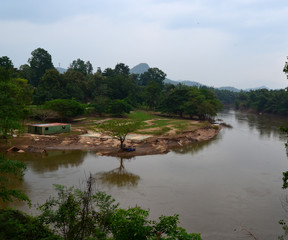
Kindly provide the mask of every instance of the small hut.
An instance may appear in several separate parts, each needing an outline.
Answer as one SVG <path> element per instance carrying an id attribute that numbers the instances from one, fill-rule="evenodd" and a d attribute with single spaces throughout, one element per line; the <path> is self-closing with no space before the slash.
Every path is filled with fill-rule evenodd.
<path id="1" fill-rule="evenodd" d="M 61 133 L 70 132 L 71 126 L 70 124 L 58 123 L 50 123 L 48 124 L 36 124 L 28 125 L 28 133 L 44 135 L 55 134 Z"/>

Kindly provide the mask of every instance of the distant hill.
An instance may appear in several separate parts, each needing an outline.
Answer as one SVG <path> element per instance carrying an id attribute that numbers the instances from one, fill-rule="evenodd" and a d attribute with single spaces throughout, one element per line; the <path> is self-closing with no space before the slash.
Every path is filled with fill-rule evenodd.
<path id="1" fill-rule="evenodd" d="M 191 86 L 198 86 L 196 87 L 205 86 L 203 85 L 198 82 L 186 80 L 181 81 L 177 81 L 171 80 L 166 78 L 164 81 L 164 83 L 176 85 L 180 83 L 184 85 Z"/>
<path id="2" fill-rule="evenodd" d="M 146 63 L 141 63 L 137 65 L 131 69 L 130 68 L 130 73 L 133 74 L 142 74 L 147 71 L 148 71 L 149 67 L 150 68 L 148 64 Z"/>
<path id="3" fill-rule="evenodd" d="M 66 72 L 68 70 L 60 67 L 56 67 L 56 71 L 57 69 L 59 73 L 62 74 Z"/>
<path id="4" fill-rule="evenodd" d="M 177 81 L 166 78 L 163 83 L 176 85 L 180 83 L 184 85 L 191 86 L 198 86 L 196 87 L 207 86 L 205 85 L 195 81 L 185 80 L 181 80 Z M 137 65 L 130 70 L 130 73 L 138 74 L 142 74 L 147 71 L 150 68 L 148 64 L 146 63 L 141 63 Z M 226 90 L 234 92 L 239 92 L 243 89 L 238 89 L 234 87 L 230 86 L 223 86 L 225 87 L 220 87 L 216 89 L 222 90 Z M 243 90 L 244 91 L 248 91 L 260 89 L 270 89 L 264 86 L 260 86 L 262 87 L 255 88 L 251 88 Z"/>
<path id="5" fill-rule="evenodd" d="M 226 90 L 234 92 L 238 92 L 242 91 L 234 87 L 227 86 L 225 87 L 221 87 L 217 89 L 222 90 Z"/>
<path id="6" fill-rule="evenodd" d="M 245 89 L 245 91 L 257 90 L 261 89 L 265 89 L 270 90 L 268 87 L 264 86 L 259 86 L 261 87 L 253 88 Z"/>
<path id="7" fill-rule="evenodd" d="M 141 63 L 133 67 L 130 71 L 131 74 L 142 74 L 148 70 L 150 68 L 148 64 L 146 63 Z M 191 86 L 201 86 L 203 85 L 197 82 L 187 80 L 183 81 L 176 81 L 166 78 L 164 81 L 164 83 L 176 85 L 180 83 L 184 85 Z"/>

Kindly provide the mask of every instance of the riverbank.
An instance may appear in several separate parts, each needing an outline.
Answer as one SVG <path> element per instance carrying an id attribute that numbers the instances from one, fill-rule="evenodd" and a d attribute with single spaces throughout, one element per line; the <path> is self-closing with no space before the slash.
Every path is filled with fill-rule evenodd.
<path id="1" fill-rule="evenodd" d="M 220 126 L 206 125 L 204 128 L 200 123 L 197 127 L 189 128 L 179 133 L 176 129 L 171 128 L 170 131 L 161 135 L 143 134 L 136 133 L 128 135 L 125 142 L 125 145 L 136 149 L 135 151 L 127 152 L 119 150 L 119 140 L 110 137 L 99 133 L 92 132 L 82 127 L 72 126 L 73 130 L 73 134 L 39 135 L 26 133 L 18 137 L 11 139 L 8 145 L 2 143 L 0 147 L 0 151 L 6 151 L 12 147 L 15 147 L 14 150 L 20 150 L 20 152 L 34 152 L 41 153 L 50 150 L 89 150 L 97 152 L 98 155 L 107 156 L 132 157 L 137 156 L 161 154 L 168 153 L 171 148 L 188 144 L 195 142 L 200 142 L 209 140 L 213 138 L 220 132 Z"/>

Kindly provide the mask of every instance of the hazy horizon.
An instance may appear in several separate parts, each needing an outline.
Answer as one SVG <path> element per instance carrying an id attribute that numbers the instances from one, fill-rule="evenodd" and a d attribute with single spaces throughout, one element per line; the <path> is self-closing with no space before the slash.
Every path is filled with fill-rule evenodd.
<path id="1" fill-rule="evenodd" d="M 32 51 L 39 47 L 43 48 L 50 53 L 55 67 L 67 68 L 73 60 L 80 59 L 91 62 L 95 71 L 99 66 L 103 70 L 108 67 L 113 68 L 118 63 L 124 63 L 131 68 L 142 62 L 148 63 L 150 67 L 157 67 L 166 73 L 168 78 L 176 81 L 183 80 L 195 81 L 213 87 L 231 86 L 241 89 L 252 88 L 263 86 L 273 89 L 284 88 L 288 86 L 288 80 L 282 71 L 288 54 L 288 31 L 285 31 L 288 14 L 288 1 L 280 0 L 271 1 L 265 0 L 221 0 L 216 2 L 211 0 L 141 0 L 137 1 L 127 0 L 111 0 L 99 1 L 95 0 L 45 1 L 28 0 L 24 1 L 16 0 L 0 1 L 0 25 L 2 32 L 0 42 L 0 56 L 8 56 L 13 62 L 16 68 L 26 63 Z"/>

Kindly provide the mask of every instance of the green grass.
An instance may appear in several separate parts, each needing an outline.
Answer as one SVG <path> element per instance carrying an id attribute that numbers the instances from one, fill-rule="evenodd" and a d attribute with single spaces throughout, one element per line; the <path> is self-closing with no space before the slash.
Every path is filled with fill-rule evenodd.
<path id="1" fill-rule="evenodd" d="M 128 113 L 128 118 L 131 118 L 135 120 L 141 121 L 145 121 L 153 119 L 157 117 L 158 116 L 153 115 L 143 111 L 135 111 L 131 112 L 129 115 Z"/>
<path id="2" fill-rule="evenodd" d="M 155 119 L 151 121 L 152 125 L 144 124 L 137 132 L 142 134 L 146 134 L 159 135 L 169 132 L 170 130 L 174 128 L 177 129 L 177 132 L 181 132 L 186 129 L 192 126 L 189 120 L 182 120 L 168 119 L 162 118 L 164 119 Z M 152 128 L 157 128 L 156 130 L 152 131 L 144 131 Z"/>
<path id="3" fill-rule="evenodd" d="M 125 116 L 128 118 L 140 121 L 142 124 L 136 133 L 142 134 L 157 135 L 161 135 L 166 133 L 175 128 L 177 133 L 180 133 L 186 130 L 191 130 L 195 129 L 199 127 L 205 127 L 210 124 L 207 122 L 198 123 L 194 123 L 189 120 L 181 119 L 169 118 L 161 117 L 145 111 L 137 110 Z M 94 128 L 96 120 L 103 119 L 101 118 L 93 117 L 89 117 L 84 122 L 79 121 L 75 127 L 85 128 Z M 146 121 L 150 120 L 150 124 L 146 123 Z"/>

